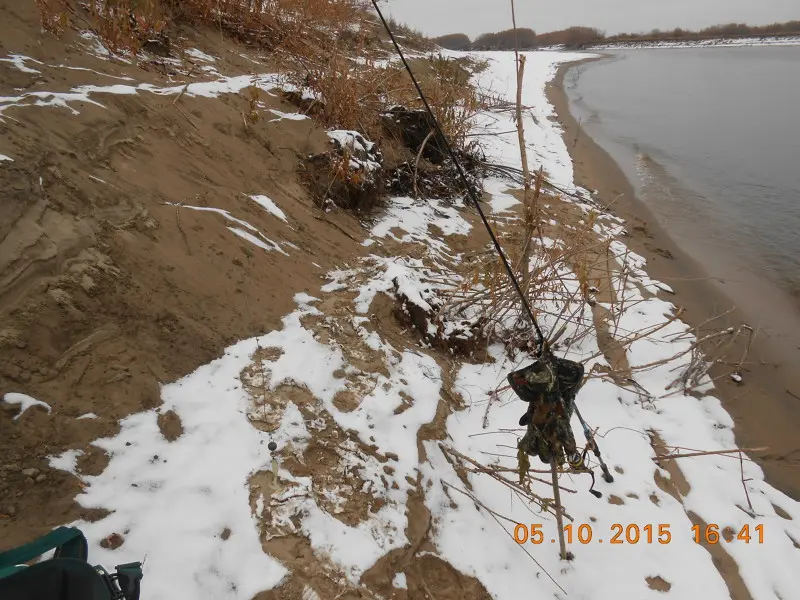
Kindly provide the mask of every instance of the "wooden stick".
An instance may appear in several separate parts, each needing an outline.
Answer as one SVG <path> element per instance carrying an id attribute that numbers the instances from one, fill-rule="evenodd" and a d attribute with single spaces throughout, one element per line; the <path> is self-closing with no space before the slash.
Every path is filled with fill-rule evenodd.
<path id="1" fill-rule="evenodd" d="M 469 472 L 489 474 L 488 470 L 496 473 L 503 472 L 513 473 L 517 474 L 519 471 L 516 469 L 488 469 L 486 470 L 482 469 L 473 468 L 469 469 L 465 469 Z M 529 476 L 529 479 L 542 483 L 549 484 L 552 482 L 535 477 Z M 560 486 L 561 490 L 571 493 L 577 493 L 577 490 Z M 542 473 L 548 473 L 551 471 L 536 471 L 532 470 L 527 473 L 533 472 Z M 579 474 L 585 472 L 573 472 Z"/>
<path id="2" fill-rule="evenodd" d="M 182 97 L 187 90 L 190 84 L 188 81 L 185 86 L 181 89 L 181 91 L 175 99 L 172 104 L 177 104 L 177 102 L 181 100 Z"/>
<path id="3" fill-rule="evenodd" d="M 518 268 L 522 273 L 523 279 L 522 283 L 523 289 L 527 287 L 530 281 L 530 274 L 529 265 L 530 261 L 531 239 L 534 228 L 535 198 L 531 198 L 531 175 L 529 169 L 522 111 L 522 101 L 525 66 L 525 55 L 520 55 L 517 34 L 516 16 L 514 0 L 511 0 L 512 20 L 515 36 L 515 64 L 517 88 L 516 93 L 516 115 L 518 139 L 521 158 L 521 163 L 523 178 L 523 205 L 525 213 L 525 239 Z"/>
<path id="4" fill-rule="evenodd" d="M 413 185 L 413 189 L 414 199 L 417 199 L 418 195 L 417 178 L 418 180 L 418 169 L 420 160 L 426 146 L 429 140 L 436 131 L 432 128 L 423 141 L 417 154 L 414 166 Z"/>
<path id="5" fill-rule="evenodd" d="M 701 449 L 679 446 L 664 444 L 653 444 L 653 448 L 659 448 L 663 449 L 667 452 L 683 451 L 692 452 L 704 452 Z M 740 448 L 739 451 L 746 452 L 759 451 L 759 449 Z M 746 461 L 751 462 L 756 462 L 749 458 L 745 458 Z"/>
<path id="6" fill-rule="evenodd" d="M 755 512 L 754 511 L 747 488 L 745 478 L 744 480 L 743 461 L 743 453 L 741 452 L 739 453 L 740 463 L 740 467 L 742 484 L 744 489 L 749 508 L 750 508 L 751 512 Z"/>
<path id="7" fill-rule="evenodd" d="M 656 462 L 664 460 L 670 460 L 679 458 L 683 458 L 716 455 L 723 455 L 747 452 L 761 452 L 766 451 L 769 447 L 762 447 L 760 448 L 736 449 L 731 450 L 699 452 L 662 456 L 654 459 Z"/>
<path id="8" fill-rule="evenodd" d="M 420 578 L 420 581 L 425 591 L 431 600 L 436 600 L 436 598 L 427 584 L 423 575 L 421 567 L 417 566 Z"/>
<path id="9" fill-rule="evenodd" d="M 750 512 L 749 512 L 741 507 L 737 504 L 734 505 L 751 518 L 755 518 L 756 516 L 754 511 Z"/>
<path id="10" fill-rule="evenodd" d="M 490 391 L 488 395 L 488 400 L 487 405 L 483 419 L 483 429 L 488 429 L 488 420 L 489 410 L 491 406 L 493 400 L 497 399 L 497 391 Z"/>
<path id="11" fill-rule="evenodd" d="M 440 448 L 444 451 L 455 457 L 467 462 L 494 479 L 512 489 L 517 490 L 523 493 L 531 500 L 546 510 L 547 506 L 544 500 L 535 494 L 516 483 L 501 476 L 493 472 L 485 466 L 455 450 L 441 443 Z M 561 510 L 564 516 L 571 521 L 575 520 L 561 508 Z M 572 490 L 564 490 L 573 492 Z"/>
<path id="12" fill-rule="evenodd" d="M 578 121 L 576 133 L 575 137 L 573 141 L 573 150 L 577 144 L 581 130 L 582 119 L 582 115 Z"/>
<path id="13" fill-rule="evenodd" d="M 556 519 L 558 530 L 558 534 L 561 560 L 567 560 L 567 553 L 564 534 L 563 520 L 561 515 L 562 511 L 560 496 L 560 491 L 558 481 L 558 472 L 555 458 L 552 458 L 551 465 L 552 483 L 556 508 Z"/>
<path id="14" fill-rule="evenodd" d="M 197 124 L 177 105 L 174 105 L 176 109 L 194 128 L 199 131 L 200 130 Z"/>
<path id="15" fill-rule="evenodd" d="M 175 205 L 175 210 L 177 226 L 182 236 L 187 248 L 189 255 L 193 255 L 192 254 L 191 248 L 186 234 L 183 228 L 181 223 L 178 208 L 179 210 L 179 206 Z"/>
<path id="16" fill-rule="evenodd" d="M 315 219 L 319 220 L 328 224 L 332 226 L 338 230 L 352 240 L 358 243 L 361 243 L 355 237 L 342 228 L 342 227 L 331 221 L 322 217 L 314 216 Z"/>

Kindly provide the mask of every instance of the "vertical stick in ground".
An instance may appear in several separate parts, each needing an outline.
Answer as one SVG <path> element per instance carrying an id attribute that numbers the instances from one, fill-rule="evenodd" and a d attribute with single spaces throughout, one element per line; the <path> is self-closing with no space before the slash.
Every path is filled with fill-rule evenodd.
<path id="1" fill-rule="evenodd" d="M 524 191 L 523 192 L 523 201 L 525 217 L 526 235 L 519 267 L 522 273 L 522 289 L 527 290 L 530 280 L 530 261 L 531 239 L 534 229 L 534 208 L 535 198 L 531 198 L 531 176 L 528 164 L 522 113 L 522 99 L 525 63 L 525 56 L 519 53 L 515 12 L 515 1 L 511 0 L 512 20 L 515 36 L 515 61 L 517 79 L 516 102 L 516 113 L 518 140 L 520 149 Z"/>
<path id="2" fill-rule="evenodd" d="M 551 467 L 552 481 L 556 513 L 556 520 L 557 524 L 560 550 L 560 556 L 562 560 L 569 560 L 572 556 L 567 552 L 565 542 L 562 511 L 563 513 L 560 496 L 560 491 L 558 483 L 558 468 L 554 457 L 551 461 Z"/>

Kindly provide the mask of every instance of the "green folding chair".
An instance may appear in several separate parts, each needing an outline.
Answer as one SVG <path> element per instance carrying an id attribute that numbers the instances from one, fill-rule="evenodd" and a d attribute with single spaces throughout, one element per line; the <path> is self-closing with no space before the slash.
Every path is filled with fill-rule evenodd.
<path id="1" fill-rule="evenodd" d="M 0 554 L 0 600 L 139 600 L 140 584 L 143 574 L 141 562 L 118 565 L 114 574 L 109 574 L 103 567 L 90 565 L 88 561 L 88 545 L 84 535 L 78 528 L 61 527 L 27 544 Z M 45 554 L 51 550 L 55 550 L 54 557 L 29 566 L 25 564 Z"/>

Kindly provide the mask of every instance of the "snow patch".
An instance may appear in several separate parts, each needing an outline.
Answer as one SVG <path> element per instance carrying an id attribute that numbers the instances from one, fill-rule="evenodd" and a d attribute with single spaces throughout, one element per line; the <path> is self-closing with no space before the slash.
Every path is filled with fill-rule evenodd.
<path id="1" fill-rule="evenodd" d="M 344 130 L 332 130 L 327 132 L 328 136 L 337 142 L 342 147 L 348 147 L 355 150 L 368 153 L 372 151 L 374 143 L 366 140 L 361 133 L 356 131 Z"/>
<path id="2" fill-rule="evenodd" d="M 168 203 L 164 204 L 200 211 L 217 213 L 222 215 L 228 220 L 248 229 L 252 234 L 237 227 L 227 227 L 232 232 L 242 238 L 267 251 L 275 250 L 287 256 L 289 255 L 278 244 L 262 234 L 256 227 L 247 222 L 232 216 L 227 210 L 210 207 L 201 207 L 182 204 Z"/>
<path id="3" fill-rule="evenodd" d="M 575 191 L 573 179 L 573 165 L 562 139 L 562 128 L 555 120 L 555 111 L 545 95 L 545 86 L 555 75 L 561 64 L 594 57 L 589 53 L 536 51 L 523 53 L 526 59 L 526 69 L 523 87 L 524 102 L 529 109 L 523 113 L 529 167 L 532 173 L 541 166 L 551 182 L 569 191 Z M 521 158 L 513 111 L 495 112 L 491 111 L 478 116 L 475 132 L 483 134 L 482 144 L 490 161 L 519 169 Z M 516 66 L 514 52 L 475 52 L 470 55 L 489 61 L 489 68 L 477 76 L 477 83 L 484 89 L 490 90 L 508 102 L 516 102 Z M 506 198 L 501 206 L 508 208 Z"/>
<path id="4" fill-rule="evenodd" d="M 364 171 L 371 172 L 379 171 L 381 167 L 380 161 L 381 159 L 375 143 L 372 142 L 363 137 L 359 132 L 346 130 L 332 130 L 327 132 L 337 149 L 348 150 L 350 159 L 349 165 L 350 169 L 356 170 L 363 169 Z"/>
<path id="5" fill-rule="evenodd" d="M 206 62 L 216 62 L 217 58 L 213 56 L 207 54 L 200 50 L 196 48 L 190 48 L 185 51 L 186 54 L 192 58 Z"/>
<path id="6" fill-rule="evenodd" d="M 397 573 L 393 579 L 392 583 L 393 587 L 401 589 L 408 589 L 407 583 L 407 579 L 405 573 Z"/>
<path id="7" fill-rule="evenodd" d="M 297 121 L 309 119 L 309 117 L 302 113 L 288 113 L 273 109 L 269 109 L 271 113 L 277 116 L 278 118 L 269 120 L 271 122 L 277 122 L 283 120 L 288 120 Z"/>
<path id="8" fill-rule="evenodd" d="M 269 434 L 253 427 L 246 416 L 252 402 L 238 377 L 258 348 L 255 337 L 227 348 L 222 357 L 162 389 L 163 410 L 174 410 L 183 424 L 183 434 L 172 443 L 164 439 L 157 422 L 158 412 L 153 410 L 132 415 L 120 421 L 121 431 L 117 436 L 93 442 L 110 455 L 109 465 L 101 475 L 83 477 L 84 491 L 76 499 L 83 507 L 108 509 L 112 513 L 99 521 L 74 523 L 85 532 L 92 546 L 90 553 L 100 563 L 114 564 L 147 558 L 148 594 L 153 600 L 207 598 L 238 600 L 250 598 L 261 591 L 278 586 L 288 572 L 277 560 L 263 553 L 256 523 L 250 507 L 248 481 L 251 473 L 270 469 Z M 98 543 L 112 532 L 125 532 L 125 543 L 115 551 L 102 548 Z M 295 334 L 295 329 L 301 329 L 297 312 L 284 320 L 291 332 L 286 339 L 287 345 L 304 343 Z M 265 335 L 260 346 L 274 346 L 276 341 Z M 294 366 L 307 372 L 305 358 Z M 70 457 L 61 457 L 58 464 L 69 466 Z M 221 532 L 227 528 L 231 533 L 227 540 L 221 539 Z"/>
<path id="9" fill-rule="evenodd" d="M 265 195 L 251 195 L 250 198 L 270 213 L 285 222 L 288 222 L 285 213 L 279 208 L 275 202 Z"/>
<path id="10" fill-rule="evenodd" d="M 77 459 L 84 454 L 82 450 L 72 450 L 68 450 L 57 456 L 53 456 L 49 458 L 49 465 L 51 468 L 61 470 L 77 476 Z"/>
<path id="11" fill-rule="evenodd" d="M 25 411 L 34 406 L 43 406 L 49 414 L 52 410 L 50 405 L 25 394 L 19 393 L 12 392 L 4 394 L 3 398 L 3 402 L 12 405 L 19 405 L 19 413 L 12 419 L 15 421 L 19 419 Z"/>
<path id="12" fill-rule="evenodd" d="M 468 235 L 473 228 L 461 215 L 454 204 L 435 199 L 416 201 L 410 198 L 398 197 L 389 200 L 386 209 L 381 217 L 372 227 L 370 231 L 371 238 L 382 238 L 387 237 L 402 243 L 418 243 L 426 245 L 432 253 L 440 257 L 450 257 L 451 253 L 447 244 L 439 235 Z M 393 232 L 398 229 L 405 233 L 399 236 Z M 438 227 L 438 231 L 434 233 L 430 226 Z M 364 241 L 363 246 L 372 245 Z"/>
<path id="13" fill-rule="evenodd" d="M 261 248 L 268 252 L 276 250 L 287 256 L 289 255 L 275 242 L 263 236 L 257 237 L 241 229 L 234 227 L 228 227 L 229 230 L 235 234 L 260 248 Z"/>
<path id="14" fill-rule="evenodd" d="M 800 36 L 778 37 L 767 36 L 763 37 L 755 37 L 710 39 L 702 40 L 685 40 L 681 41 L 675 40 L 628 42 L 609 43 L 592 46 L 592 50 L 650 49 L 671 49 L 694 48 L 729 47 L 774 46 L 800 46 Z"/>
<path id="15" fill-rule="evenodd" d="M 183 94 L 192 97 L 218 98 L 221 94 L 235 94 L 248 87 L 253 86 L 268 92 L 281 85 L 282 77 L 276 74 L 262 74 L 260 75 L 244 75 L 228 77 L 220 77 L 214 81 L 196 82 L 168 87 L 160 87 L 147 83 L 143 83 L 136 86 L 119 84 L 108 86 L 86 85 L 77 87 L 65 92 L 39 91 L 26 93 L 19 96 L 10 96 L 0 97 L 0 118 L 9 107 L 40 106 L 67 108 L 74 116 L 81 113 L 71 105 L 83 102 L 105 108 L 101 103 L 90 98 L 91 95 L 107 94 L 116 95 L 134 95 L 140 92 L 147 92 L 164 96 Z"/>
<path id="16" fill-rule="evenodd" d="M 23 55 L 16 54 L 12 54 L 5 58 L 0 58 L 0 62 L 7 62 L 12 64 L 17 69 L 22 72 L 32 74 L 40 73 L 40 71 L 27 66 L 24 64 L 28 61 L 41 65 L 45 64 L 39 61 Z"/>

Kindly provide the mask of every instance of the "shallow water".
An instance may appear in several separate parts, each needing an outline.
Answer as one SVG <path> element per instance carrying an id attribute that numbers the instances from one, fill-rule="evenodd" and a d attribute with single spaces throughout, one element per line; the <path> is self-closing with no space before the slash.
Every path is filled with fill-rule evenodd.
<path id="1" fill-rule="evenodd" d="M 720 277 L 737 287 L 774 298 L 778 288 L 790 294 L 796 307 L 800 296 L 800 47 L 760 47 L 618 51 L 606 60 L 581 65 L 568 72 L 564 82 L 572 110 L 586 132 L 610 153 L 635 185 L 639 195 L 673 236 L 714 276 Z"/>

